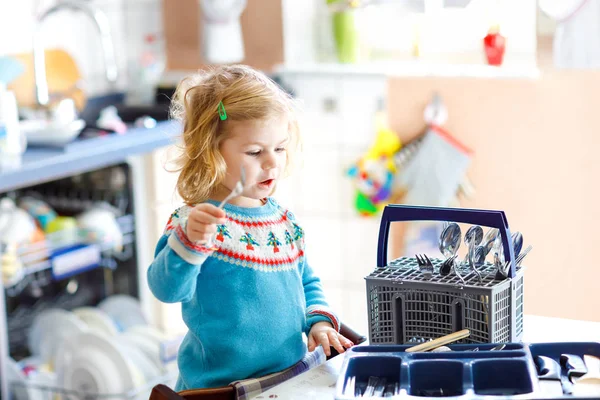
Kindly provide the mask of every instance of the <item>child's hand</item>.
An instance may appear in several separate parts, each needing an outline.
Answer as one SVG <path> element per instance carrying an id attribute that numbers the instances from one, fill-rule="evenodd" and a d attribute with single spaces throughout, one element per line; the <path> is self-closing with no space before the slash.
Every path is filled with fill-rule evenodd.
<path id="1" fill-rule="evenodd" d="M 313 351 L 319 345 L 323 346 L 324 352 L 328 357 L 331 353 L 330 346 L 333 346 L 339 353 L 343 353 L 345 349 L 354 346 L 353 342 L 348 339 L 336 331 L 329 322 L 322 321 L 316 323 L 312 326 L 308 336 L 308 350 Z"/>
<path id="2" fill-rule="evenodd" d="M 226 214 L 224 210 L 220 209 L 214 205 L 209 203 L 203 203 L 196 206 L 189 214 L 187 224 L 187 230 L 186 232 L 189 239 L 194 242 L 207 243 L 217 230 L 217 224 L 223 224 L 226 220 Z"/>

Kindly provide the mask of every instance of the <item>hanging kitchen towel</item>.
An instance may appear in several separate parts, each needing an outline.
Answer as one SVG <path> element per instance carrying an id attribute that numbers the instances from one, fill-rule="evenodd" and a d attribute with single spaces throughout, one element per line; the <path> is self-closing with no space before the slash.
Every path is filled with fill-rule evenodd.
<path id="1" fill-rule="evenodd" d="M 459 186 L 464 177 L 471 160 L 472 151 L 456 139 L 441 127 L 431 126 L 425 134 L 422 140 L 418 151 L 399 173 L 397 183 L 408 191 L 404 202 L 408 204 L 439 206 L 448 206 L 455 196 Z"/>

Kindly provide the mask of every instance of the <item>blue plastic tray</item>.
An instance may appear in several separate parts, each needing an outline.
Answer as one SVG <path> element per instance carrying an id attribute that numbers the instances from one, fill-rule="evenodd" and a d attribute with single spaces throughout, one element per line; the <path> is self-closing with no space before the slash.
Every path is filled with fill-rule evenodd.
<path id="1" fill-rule="evenodd" d="M 398 382 L 400 390 L 399 396 L 385 398 L 406 398 L 447 397 L 461 399 L 500 399 L 504 398 L 519 399 L 585 398 L 568 395 L 549 395 L 541 390 L 533 357 L 543 355 L 558 360 L 563 352 L 582 356 L 586 354 L 600 357 L 600 343 L 590 342 L 580 343 L 566 342 L 537 344 L 508 343 L 502 351 L 489 351 L 496 344 L 471 344 L 449 345 L 453 352 L 431 353 L 433 352 L 407 353 L 403 351 L 412 346 L 400 345 L 356 346 L 346 352 L 345 359 L 336 386 L 336 400 L 354 399 L 357 397 L 344 394 L 344 390 L 349 377 L 356 376 L 356 385 L 365 385 L 370 376 L 383 377 L 388 384 Z M 480 350 L 474 352 L 469 350 L 476 347 Z"/>

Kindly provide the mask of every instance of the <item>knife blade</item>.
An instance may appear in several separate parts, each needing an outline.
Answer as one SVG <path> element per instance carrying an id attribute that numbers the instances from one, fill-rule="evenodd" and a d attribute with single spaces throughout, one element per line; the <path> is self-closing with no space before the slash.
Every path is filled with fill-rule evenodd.
<path id="1" fill-rule="evenodd" d="M 538 379 L 540 387 L 544 393 L 553 396 L 562 396 L 564 390 L 564 386 L 561 377 L 561 368 L 558 362 L 551 358 L 544 356 L 537 356 L 535 359 L 535 363 L 538 370 Z M 569 391 L 570 393 L 570 386 Z"/>
<path id="2" fill-rule="evenodd" d="M 587 373 L 587 369 L 586 365 L 581 357 L 573 354 L 563 353 L 565 354 L 561 354 L 560 359 L 561 364 L 567 372 L 567 376 L 572 383 L 576 382 L 578 378 L 586 374 Z"/>

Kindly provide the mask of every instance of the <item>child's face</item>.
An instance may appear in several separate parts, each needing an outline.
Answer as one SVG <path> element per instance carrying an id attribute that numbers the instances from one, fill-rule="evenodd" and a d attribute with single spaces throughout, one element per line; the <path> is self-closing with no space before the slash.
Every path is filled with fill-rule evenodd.
<path id="1" fill-rule="evenodd" d="M 259 200 L 270 195 L 285 168 L 287 159 L 287 147 L 289 139 L 289 130 L 288 119 L 284 117 L 279 117 L 267 120 L 260 120 L 231 122 L 231 128 L 228 137 L 220 144 L 220 151 L 227 165 L 227 174 L 223 184 L 228 191 L 232 190 L 240 177 L 241 166 L 244 167 L 246 181 L 243 195 L 230 202 L 239 206 L 251 207 L 260 204 Z"/>

